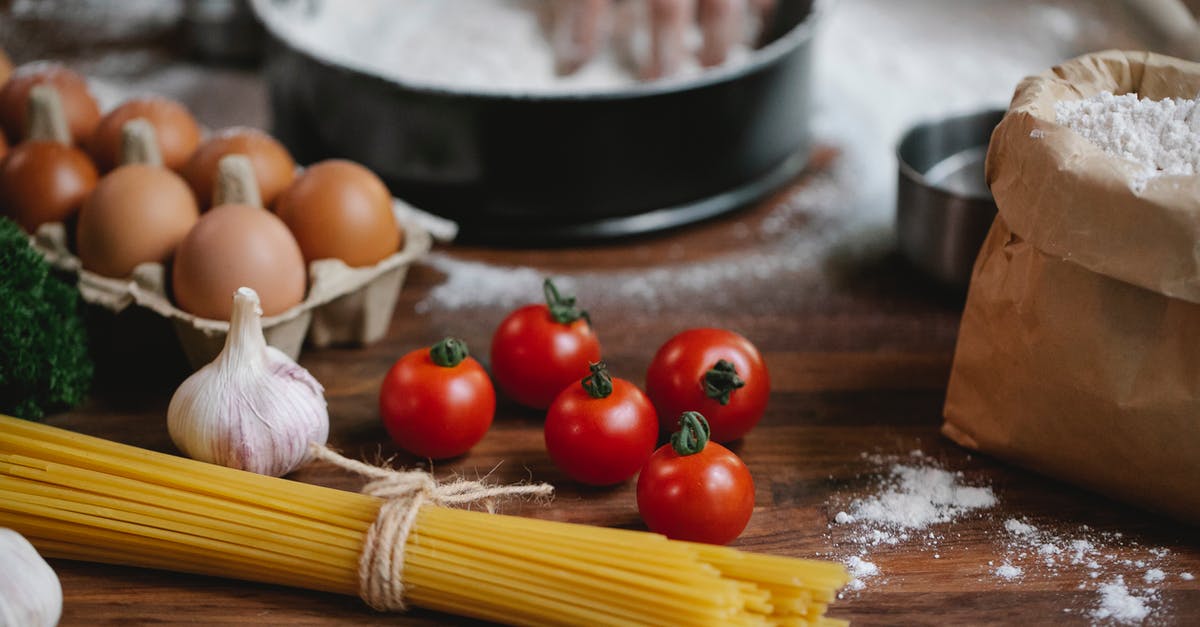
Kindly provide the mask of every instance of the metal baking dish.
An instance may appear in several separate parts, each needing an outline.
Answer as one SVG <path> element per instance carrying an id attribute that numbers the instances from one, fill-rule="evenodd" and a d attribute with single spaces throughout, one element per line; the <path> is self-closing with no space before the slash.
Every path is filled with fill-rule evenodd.
<path id="1" fill-rule="evenodd" d="M 905 257 L 918 268 L 949 286 L 965 288 L 969 281 L 975 259 L 997 212 L 997 208 L 985 180 L 984 165 L 991 133 L 1006 113 L 1002 110 L 988 110 L 920 124 L 908 131 L 901 140 L 897 151 L 899 170 L 897 202 L 897 232 L 900 248 Z"/>
<path id="2" fill-rule="evenodd" d="M 266 67 L 275 131 L 302 163 L 332 156 L 357 160 L 379 173 L 399 198 L 461 223 L 460 239 L 515 244 L 617 236 L 658 230 L 706 218 L 744 205 L 784 183 L 803 167 L 809 148 L 811 49 L 816 11 L 812 0 L 780 3 L 765 45 L 748 64 L 733 71 L 710 71 L 691 81 L 570 95 L 515 95 L 475 93 L 410 85 L 348 68 L 321 58 L 287 40 L 281 29 L 272 26 L 272 6 L 307 0 L 257 0 L 252 4 L 273 37 Z"/>

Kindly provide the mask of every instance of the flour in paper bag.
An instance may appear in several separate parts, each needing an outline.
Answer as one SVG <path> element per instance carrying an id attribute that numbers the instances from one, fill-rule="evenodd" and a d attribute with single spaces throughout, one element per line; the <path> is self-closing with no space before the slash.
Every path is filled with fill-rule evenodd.
<path id="1" fill-rule="evenodd" d="M 1200 174 L 1200 99 L 1169 98 L 1161 100 L 1140 99 L 1136 94 L 1115 95 L 1110 92 L 1102 92 L 1086 99 L 1059 101 L 1055 108 L 1057 122 L 1075 131 L 1109 154 L 1137 164 L 1138 170 L 1131 183 L 1135 192 L 1142 192 L 1150 180 L 1162 176 L 1182 175 L 1187 176 Z"/>

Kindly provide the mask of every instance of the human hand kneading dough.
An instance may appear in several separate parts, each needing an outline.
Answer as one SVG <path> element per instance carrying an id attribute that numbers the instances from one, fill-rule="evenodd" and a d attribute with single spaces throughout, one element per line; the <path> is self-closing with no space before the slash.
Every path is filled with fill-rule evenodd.
<path id="1" fill-rule="evenodd" d="M 640 77 L 648 80 L 673 75 L 693 55 L 699 64 L 706 67 L 718 65 L 725 61 L 731 49 L 746 39 L 748 20 L 757 20 L 758 24 L 766 23 L 775 7 L 776 0 L 558 0 L 554 5 L 552 40 L 560 73 L 569 74 L 583 66 L 612 38 L 627 37 L 637 21 L 644 21 L 649 40 L 646 52 L 638 61 Z M 699 47 L 689 46 L 689 37 L 695 30 L 699 33 Z"/>

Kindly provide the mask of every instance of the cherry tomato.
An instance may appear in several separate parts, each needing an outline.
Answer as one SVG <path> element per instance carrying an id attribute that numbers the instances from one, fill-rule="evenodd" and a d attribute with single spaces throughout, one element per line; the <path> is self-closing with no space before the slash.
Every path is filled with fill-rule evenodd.
<path id="1" fill-rule="evenodd" d="M 708 418 L 713 441 L 730 442 L 741 438 L 757 424 L 765 411 L 769 390 L 769 378 L 765 364 L 759 352 L 746 338 L 727 330 L 708 328 L 699 328 L 685 331 L 673 337 L 660 348 L 651 361 L 646 377 L 646 391 L 662 420 L 672 420 L 685 411 L 698 411 Z M 663 423 L 663 432 L 671 431 L 674 425 Z"/>
<path id="2" fill-rule="evenodd" d="M 604 362 L 591 365 L 592 373 L 578 384 L 569 386 L 560 393 L 550 406 L 544 426 L 544 434 L 547 450 L 554 463 L 569 476 L 582 483 L 599 486 L 612 485 L 628 480 L 636 474 L 654 450 L 659 430 L 657 416 L 648 398 L 635 385 L 623 379 L 610 377 Z"/>
<path id="3" fill-rule="evenodd" d="M 546 409 L 561 391 L 589 374 L 589 364 L 600 361 L 601 352 L 599 342 L 592 330 L 587 313 L 575 307 L 575 297 L 562 297 L 548 278 L 543 285 L 547 303 L 524 306 L 512 312 L 502 321 L 494 334 L 491 349 L 492 374 L 499 388 L 517 403 L 531 408 Z"/>
<path id="4" fill-rule="evenodd" d="M 673 539 L 723 545 L 737 538 L 745 528 L 752 514 L 754 502 L 754 483 L 743 461 L 722 445 L 709 441 L 708 425 L 703 416 L 695 412 L 686 412 L 679 418 L 680 430 L 673 435 L 671 442 L 656 450 L 641 471 L 637 485 L 637 502 L 640 515 L 651 531 L 663 534 Z"/>
<path id="5" fill-rule="evenodd" d="M 441 459 L 462 455 L 480 441 L 492 423 L 495 409 L 495 392 L 485 371 L 475 359 L 469 356 L 465 343 L 454 338 L 446 338 L 431 348 L 412 351 L 397 361 L 385 376 L 380 393 L 380 412 L 383 423 L 393 441 L 402 448 L 418 456 Z"/>

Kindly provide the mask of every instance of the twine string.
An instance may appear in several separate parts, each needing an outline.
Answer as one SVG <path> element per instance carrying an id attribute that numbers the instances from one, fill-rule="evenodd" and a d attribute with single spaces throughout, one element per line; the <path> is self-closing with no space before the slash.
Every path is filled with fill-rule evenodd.
<path id="1" fill-rule="evenodd" d="M 402 611 L 406 609 L 403 578 L 406 545 L 421 507 L 427 503 L 439 506 L 460 506 L 480 503 L 492 514 L 498 499 L 509 497 L 533 498 L 550 496 L 554 488 L 548 484 L 489 485 L 479 481 L 460 479 L 440 483 L 428 472 L 421 470 L 396 470 L 375 466 L 347 458 L 324 446 L 313 443 L 309 447 L 312 458 L 328 462 L 344 470 L 370 478 L 361 492 L 384 500 L 375 520 L 367 531 L 358 563 L 359 593 L 364 602 L 378 611 Z"/>

